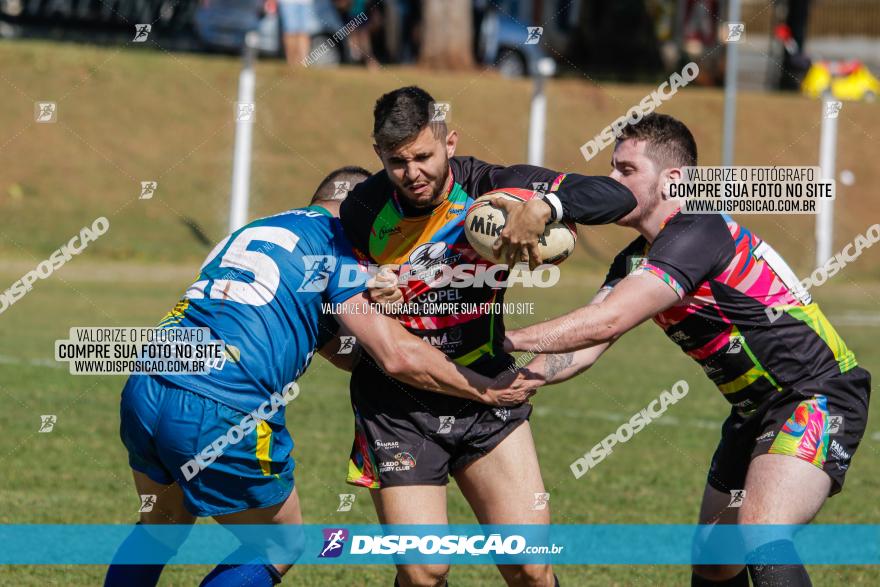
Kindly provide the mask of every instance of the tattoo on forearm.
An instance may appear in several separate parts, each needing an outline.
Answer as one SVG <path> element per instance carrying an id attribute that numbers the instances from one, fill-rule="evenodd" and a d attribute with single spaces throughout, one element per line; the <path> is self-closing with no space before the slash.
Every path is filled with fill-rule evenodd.
<path id="1" fill-rule="evenodd" d="M 547 355 L 546 362 L 546 378 L 551 381 L 556 375 L 572 364 L 574 353 L 567 353 L 563 354 L 557 354 Z"/>

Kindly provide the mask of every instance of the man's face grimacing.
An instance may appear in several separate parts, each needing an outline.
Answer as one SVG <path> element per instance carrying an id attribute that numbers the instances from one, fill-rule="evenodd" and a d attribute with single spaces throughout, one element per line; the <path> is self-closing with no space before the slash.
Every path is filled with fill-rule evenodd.
<path id="1" fill-rule="evenodd" d="M 659 204 L 669 196 L 669 184 L 681 178 L 681 172 L 679 168 L 660 169 L 658 164 L 646 154 L 647 141 L 634 139 L 626 139 L 617 143 L 612 157 L 612 170 L 610 177 L 628 187 L 638 201 L 635 209 L 615 223 L 622 226 L 635 226 L 654 211 Z"/>
<path id="2" fill-rule="evenodd" d="M 374 149 L 389 177 L 401 195 L 414 207 L 429 207 L 438 204 L 449 175 L 449 159 L 454 155 L 457 142 L 457 131 L 443 132 L 439 129 L 445 129 L 445 125 L 429 124 L 411 141 L 393 149 L 385 151 L 374 145 Z"/>

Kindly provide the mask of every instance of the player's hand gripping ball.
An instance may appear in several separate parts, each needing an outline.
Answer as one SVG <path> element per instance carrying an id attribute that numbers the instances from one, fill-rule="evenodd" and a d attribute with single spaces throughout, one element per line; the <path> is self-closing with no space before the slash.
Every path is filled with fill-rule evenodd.
<path id="1" fill-rule="evenodd" d="M 534 190 L 515 188 L 503 188 L 479 196 L 469 209 L 465 218 L 465 231 L 466 237 L 473 249 L 483 258 L 494 263 L 505 263 L 504 259 L 493 254 L 493 247 L 507 221 L 507 212 L 491 203 L 490 198 L 499 196 L 513 201 L 526 202 L 534 198 L 536 194 Z M 546 225 L 543 234 L 537 235 L 538 247 L 543 263 L 561 264 L 574 250 L 578 233 L 573 223 L 557 221 Z"/>

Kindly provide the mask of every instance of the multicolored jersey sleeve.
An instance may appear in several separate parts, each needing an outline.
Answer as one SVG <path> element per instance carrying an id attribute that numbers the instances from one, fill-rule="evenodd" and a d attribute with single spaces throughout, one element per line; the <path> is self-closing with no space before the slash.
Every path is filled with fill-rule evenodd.
<path id="1" fill-rule="evenodd" d="M 648 248 L 648 244 L 645 238 L 640 236 L 629 244 L 629 245 L 616 255 L 610 267 L 601 288 L 613 288 L 618 282 L 624 278 L 644 260 Z"/>
<path id="2" fill-rule="evenodd" d="M 723 271 L 733 257 L 736 248 L 723 217 L 719 215 L 700 216 L 696 215 L 680 215 L 675 231 L 661 230 L 651 246 L 641 270 L 654 274 L 665 281 L 681 298 L 695 290 L 699 284 L 715 277 Z"/>

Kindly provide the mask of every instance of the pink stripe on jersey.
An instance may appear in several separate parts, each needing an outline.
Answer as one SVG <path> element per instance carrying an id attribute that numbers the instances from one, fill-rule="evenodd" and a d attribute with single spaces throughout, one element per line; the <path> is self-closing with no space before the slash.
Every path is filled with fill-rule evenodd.
<path id="1" fill-rule="evenodd" d="M 732 325 L 724 332 L 723 332 L 699 349 L 695 349 L 687 352 L 688 355 L 697 360 L 701 360 L 710 356 L 719 350 L 725 347 L 729 344 L 733 326 Z"/>
<path id="2" fill-rule="evenodd" d="M 753 252 L 763 241 L 752 234 L 750 239 L 743 238 L 739 240 L 735 256 L 729 265 L 715 280 L 733 287 L 766 306 L 771 306 L 796 303 L 789 290 L 765 261 L 754 257 Z M 734 223 L 727 223 L 730 228 L 731 224 L 736 228 L 732 233 L 735 239 L 741 232 L 740 227 Z"/>

